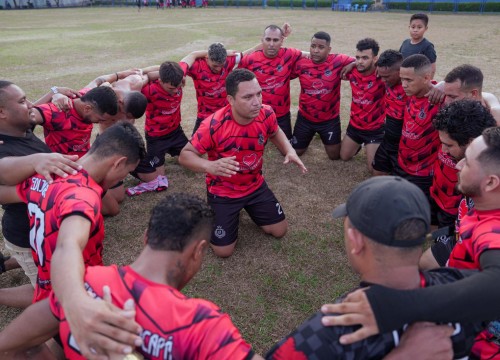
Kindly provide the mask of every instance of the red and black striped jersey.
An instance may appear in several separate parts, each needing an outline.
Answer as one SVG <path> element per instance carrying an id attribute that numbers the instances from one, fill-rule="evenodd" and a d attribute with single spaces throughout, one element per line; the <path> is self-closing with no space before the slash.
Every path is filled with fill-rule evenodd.
<path id="1" fill-rule="evenodd" d="M 317 64 L 308 58 L 302 58 L 296 63 L 292 74 L 292 78 L 298 77 L 301 85 L 299 101 L 299 110 L 304 118 L 312 122 L 322 122 L 331 120 L 339 116 L 340 108 L 340 90 L 341 84 L 340 71 L 347 65 L 356 60 L 344 54 L 329 54 L 325 62 Z"/>
<path id="2" fill-rule="evenodd" d="M 259 114 L 251 123 L 244 125 L 237 123 L 232 116 L 231 106 L 227 105 L 202 122 L 199 128 L 191 139 L 191 144 L 201 154 L 208 153 L 208 160 L 215 161 L 221 158 L 236 156 L 235 161 L 239 162 L 239 171 L 231 177 L 224 177 L 207 174 L 206 179 L 207 189 L 211 194 L 233 198 L 239 198 L 252 193 L 260 187 L 264 181 L 262 174 L 263 155 L 266 143 L 270 137 L 277 133 L 279 129 L 276 116 L 270 106 L 263 105 Z"/>
<path id="3" fill-rule="evenodd" d="M 112 303 L 122 309 L 125 302 L 131 298 L 135 301 L 136 316 L 135 321 L 142 326 L 141 336 L 143 341 L 143 345 L 134 349 L 147 359 L 154 360 L 176 359 L 209 360 L 227 359 L 236 360 L 251 359 L 254 354 L 249 344 L 244 341 L 228 315 L 223 313 L 216 305 L 206 300 L 189 298 L 174 288 L 167 285 L 156 283 L 142 276 L 133 270 L 130 266 L 120 267 L 115 265 L 108 267 L 92 267 L 87 269 L 85 277 L 85 287 L 88 293 L 95 298 L 103 298 L 103 288 L 106 284 L 111 289 Z M 60 335 L 66 357 L 70 359 L 84 359 L 81 355 L 77 344 L 72 336 L 62 308 L 52 292 L 50 299 L 51 310 L 60 323 Z"/>
<path id="4" fill-rule="evenodd" d="M 236 64 L 237 56 L 228 56 L 220 73 L 213 73 L 208 65 L 206 58 L 196 59 L 193 64 L 188 70 L 187 75 L 193 79 L 198 105 L 198 112 L 197 117 L 203 119 L 207 117 L 228 104 L 225 83 L 227 77 L 233 69 Z"/>
<path id="5" fill-rule="evenodd" d="M 432 124 L 432 120 L 439 110 L 439 105 L 430 104 L 427 97 L 418 98 L 412 95 L 408 101 L 405 109 L 403 126 L 398 155 L 398 163 L 402 170 L 410 175 L 417 176 L 431 176 L 433 173 L 434 163 L 437 158 L 438 150 L 441 144 L 438 133 Z"/>
<path id="6" fill-rule="evenodd" d="M 87 153 L 90 148 L 90 142 L 93 124 L 80 116 L 73 106 L 68 112 L 59 110 L 55 104 L 44 104 L 34 107 L 42 114 L 45 141 L 48 147 L 54 152 L 71 155 L 77 155 L 81 157 Z M 90 88 L 85 88 L 79 91 L 82 96 L 90 90 Z"/>
<path id="7" fill-rule="evenodd" d="M 346 75 L 350 83 L 352 91 L 352 98 L 350 116 L 350 124 L 355 128 L 366 131 L 377 130 L 384 126 L 385 114 L 385 106 L 384 102 L 385 92 L 385 85 L 380 78 L 377 77 L 376 72 L 367 76 L 363 76 L 355 67 L 351 72 Z"/>
<path id="8" fill-rule="evenodd" d="M 272 107 L 277 117 L 285 116 L 290 110 L 290 82 L 292 71 L 297 61 L 301 58 L 302 54 L 300 50 L 292 48 L 281 48 L 275 58 L 267 58 L 261 49 L 243 57 L 239 65 L 240 68 L 246 68 L 251 71 L 254 72 L 262 89 L 262 97 L 263 103 Z"/>
<path id="9" fill-rule="evenodd" d="M 390 117 L 394 119 L 403 121 L 404 115 L 404 110 L 408 99 L 406 94 L 404 91 L 401 83 L 391 87 L 386 86 L 385 93 L 385 114 Z"/>
<path id="10" fill-rule="evenodd" d="M 183 94 L 182 87 L 179 87 L 173 95 L 162 88 L 160 80 L 156 80 L 144 85 L 141 91 L 146 97 L 148 102 L 145 114 L 145 135 L 153 137 L 158 137 L 166 135 L 174 131 L 179 127 L 181 120 L 181 102 Z M 180 63 L 181 68 L 184 70 L 185 75 L 187 71 L 187 64 Z"/>
<path id="11" fill-rule="evenodd" d="M 37 286 L 35 290 L 33 303 L 48 297 L 52 287 L 50 277 L 52 255 L 56 248 L 60 226 L 64 219 L 70 216 L 82 216 L 89 220 L 91 224 L 88 242 L 83 252 L 85 266 L 102 265 L 102 244 L 104 237 L 104 225 L 101 213 L 101 199 L 103 192 L 102 188 L 92 179 L 86 171 L 82 170 L 75 175 L 69 175 L 65 178 L 56 178 L 51 185 L 40 175 L 34 176 L 17 185 L 17 192 L 23 202 L 27 203 L 28 213 L 30 220 L 30 243 L 34 260 L 38 268 Z"/>
<path id="12" fill-rule="evenodd" d="M 452 215 L 458 215 L 458 207 L 463 196 L 456 190 L 456 185 L 458 181 L 458 171 L 456 167 L 457 162 L 452 157 L 445 153 L 439 148 L 437 159 L 434 164 L 433 182 L 430 191 L 430 195 L 441 209 Z"/>

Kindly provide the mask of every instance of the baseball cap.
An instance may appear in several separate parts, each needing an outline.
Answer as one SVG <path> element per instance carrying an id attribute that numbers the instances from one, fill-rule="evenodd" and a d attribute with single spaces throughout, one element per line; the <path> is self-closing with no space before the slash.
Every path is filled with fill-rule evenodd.
<path id="1" fill-rule="evenodd" d="M 430 231 L 430 208 L 428 200 L 420 188 L 401 177 L 393 176 L 377 176 L 361 182 L 350 194 L 346 203 L 339 206 L 333 211 L 333 217 L 337 218 L 349 216 L 349 220 L 362 234 L 379 243 L 395 247 L 411 247 L 423 244 L 426 240 L 426 236 L 411 241 L 394 239 L 395 230 L 403 221 L 411 219 L 419 219 L 425 222 L 427 230 Z"/>

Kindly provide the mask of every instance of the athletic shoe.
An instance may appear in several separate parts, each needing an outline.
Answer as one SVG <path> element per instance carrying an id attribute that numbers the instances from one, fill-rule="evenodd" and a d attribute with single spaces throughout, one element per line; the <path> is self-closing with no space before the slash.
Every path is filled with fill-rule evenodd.
<path id="1" fill-rule="evenodd" d="M 158 187 L 154 190 L 158 192 L 163 191 L 167 189 L 169 185 L 167 177 L 163 175 L 159 175 L 156 180 L 158 181 Z"/>
<path id="2" fill-rule="evenodd" d="M 168 187 L 168 181 L 166 176 L 159 175 L 156 179 L 149 182 L 145 182 L 141 183 L 136 186 L 127 189 L 127 195 L 132 196 L 139 195 L 145 192 L 154 192 L 154 191 L 158 192 L 166 190 Z"/>

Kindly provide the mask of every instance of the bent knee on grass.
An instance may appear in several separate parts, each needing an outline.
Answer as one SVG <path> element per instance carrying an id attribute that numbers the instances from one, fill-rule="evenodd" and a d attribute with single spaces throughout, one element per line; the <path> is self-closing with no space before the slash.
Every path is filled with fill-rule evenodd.
<path id="1" fill-rule="evenodd" d="M 276 238 L 281 238 L 286 235 L 288 226 L 287 220 L 284 220 L 276 224 L 260 226 L 265 233 L 270 235 Z"/>

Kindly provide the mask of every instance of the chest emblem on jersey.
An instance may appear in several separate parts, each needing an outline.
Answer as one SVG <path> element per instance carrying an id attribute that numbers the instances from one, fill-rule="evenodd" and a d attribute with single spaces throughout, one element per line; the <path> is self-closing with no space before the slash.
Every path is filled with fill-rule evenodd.
<path id="1" fill-rule="evenodd" d="M 367 85 L 366 89 L 369 89 L 373 87 L 373 83 L 371 80 Z"/>
<path id="2" fill-rule="evenodd" d="M 421 109 L 418 115 L 419 119 L 425 119 L 426 117 L 426 113 L 424 109 Z"/>
<path id="3" fill-rule="evenodd" d="M 332 71 L 328 69 L 327 69 L 324 74 L 328 77 L 332 75 Z"/>
<path id="4" fill-rule="evenodd" d="M 323 88 L 323 82 L 321 80 L 317 80 L 313 82 L 312 85 L 314 89 L 318 90 L 322 88 Z"/>
<path id="5" fill-rule="evenodd" d="M 257 154 L 255 153 L 251 153 L 253 154 L 245 155 L 242 160 L 245 165 L 249 168 L 251 169 L 256 162 L 257 160 Z"/>
<path id="6" fill-rule="evenodd" d="M 283 68 L 282 65 L 278 65 L 277 67 L 277 71 L 280 72 L 284 69 Z"/>
<path id="7" fill-rule="evenodd" d="M 270 77 L 265 80 L 265 81 L 268 86 L 271 86 L 275 84 L 276 82 L 276 78 L 274 77 Z"/>
<path id="8" fill-rule="evenodd" d="M 264 145 L 264 137 L 262 133 L 260 133 L 258 137 L 258 144 L 260 145 Z"/>
<path id="9" fill-rule="evenodd" d="M 415 126 L 415 122 L 413 121 L 407 121 L 405 124 L 405 128 L 407 132 L 412 132 Z"/>

